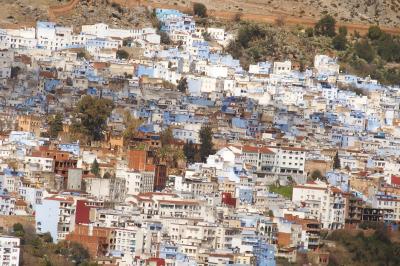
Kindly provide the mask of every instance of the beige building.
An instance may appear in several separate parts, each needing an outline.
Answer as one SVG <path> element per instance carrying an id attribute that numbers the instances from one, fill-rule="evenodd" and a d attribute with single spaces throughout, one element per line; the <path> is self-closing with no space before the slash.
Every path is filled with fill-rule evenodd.
<path id="1" fill-rule="evenodd" d="M 16 130 L 22 131 L 33 132 L 36 136 L 40 136 L 40 131 L 42 124 L 43 119 L 39 117 L 31 115 L 20 115 L 22 116 L 18 116 L 17 121 L 18 125 L 18 129 Z"/>

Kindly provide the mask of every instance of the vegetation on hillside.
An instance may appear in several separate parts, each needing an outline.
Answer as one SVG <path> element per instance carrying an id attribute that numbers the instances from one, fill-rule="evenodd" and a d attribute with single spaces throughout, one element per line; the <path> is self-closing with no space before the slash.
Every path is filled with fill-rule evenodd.
<path id="1" fill-rule="evenodd" d="M 13 225 L 12 234 L 13 235 L 21 239 L 21 254 L 20 265 L 25 266 L 23 265 L 54 266 L 94 266 L 99 264 L 90 262 L 89 251 L 80 244 L 75 242 L 61 241 L 55 244 L 50 234 L 46 233 L 42 235 L 35 234 L 33 228 L 24 228 L 22 224 L 17 223 Z"/>
<path id="2" fill-rule="evenodd" d="M 80 138 L 85 138 L 90 141 L 98 141 L 103 139 L 107 120 L 111 113 L 114 107 L 113 103 L 110 99 L 97 98 L 89 96 L 84 96 L 77 104 L 74 111 L 74 119 L 71 128 L 72 133 L 79 135 Z"/>
<path id="3" fill-rule="evenodd" d="M 271 25 L 254 23 L 241 21 L 237 30 L 237 38 L 228 45 L 227 50 L 233 57 L 239 59 L 243 67 L 247 69 L 249 65 L 258 61 L 291 59 L 300 60 L 306 60 L 311 62 L 312 59 L 307 57 L 306 49 L 302 50 L 298 48 L 302 47 L 305 48 L 301 43 L 303 40 L 290 32 L 282 29 L 282 28 Z M 308 48 L 318 47 L 314 45 Z"/>
<path id="4" fill-rule="evenodd" d="M 371 26 L 368 33 L 364 37 L 357 33 L 348 34 L 346 27 L 340 27 L 337 33 L 335 30 L 336 26 L 336 22 L 334 18 L 328 15 L 324 17 L 312 28 L 305 29 L 299 26 L 295 29 L 288 30 L 282 26 L 248 22 L 244 21 L 235 22 L 232 28 L 237 31 L 237 37 L 227 46 L 227 52 L 231 53 L 233 57 L 240 59 L 242 64 L 246 69 L 250 64 L 260 61 L 284 60 L 289 59 L 300 64 L 300 66 L 312 66 L 314 55 L 321 53 L 337 57 L 341 66 L 341 70 L 345 72 L 362 76 L 370 76 L 385 84 L 400 84 L 400 37 L 391 35 L 384 32 L 377 26 Z"/>
<path id="5" fill-rule="evenodd" d="M 125 60 L 129 58 L 129 54 L 126 50 L 120 49 L 118 51 L 117 49 L 116 56 L 119 59 L 121 59 Z"/>
<path id="6" fill-rule="evenodd" d="M 193 6 L 193 14 L 199 17 L 203 18 L 207 17 L 207 9 L 205 5 L 201 3 L 194 3 Z"/>
<path id="7" fill-rule="evenodd" d="M 56 113 L 56 114 L 49 117 L 48 119 L 49 129 L 48 128 L 49 136 L 52 138 L 57 138 L 58 134 L 63 130 L 63 115 L 60 113 Z"/>
<path id="8" fill-rule="evenodd" d="M 179 149 L 178 149 L 174 146 L 175 140 L 174 138 L 172 129 L 168 127 L 163 131 L 161 132 L 160 136 L 161 144 L 161 148 L 158 149 L 156 153 L 157 157 L 160 162 L 164 162 L 170 168 L 177 168 L 180 162 L 185 162 L 186 158 L 183 150 Z"/>
<path id="9" fill-rule="evenodd" d="M 134 118 L 129 111 L 125 111 L 123 117 L 123 123 L 125 127 L 125 131 L 124 129 L 123 134 L 124 142 L 127 143 L 128 143 L 134 140 L 138 133 L 138 129 L 143 122 L 140 118 Z"/>
<path id="10" fill-rule="evenodd" d="M 370 235 L 368 235 L 362 231 L 359 231 L 356 235 L 352 234 L 345 230 L 339 230 L 331 232 L 333 233 L 327 239 L 334 241 L 338 244 L 338 248 L 330 248 L 330 265 L 372 265 L 400 265 L 400 243 L 391 240 L 389 231 L 384 226 L 380 226 Z"/>

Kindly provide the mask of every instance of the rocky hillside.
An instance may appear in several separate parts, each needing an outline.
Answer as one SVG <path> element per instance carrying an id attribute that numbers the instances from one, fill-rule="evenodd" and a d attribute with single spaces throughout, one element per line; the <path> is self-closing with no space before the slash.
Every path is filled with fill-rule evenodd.
<path id="1" fill-rule="evenodd" d="M 147 8 L 143 6 L 131 8 L 123 6 L 110 0 L 81 0 L 77 6 L 72 11 L 56 17 L 56 21 L 62 24 L 78 26 L 83 24 L 106 23 L 114 27 L 119 27 L 123 28 L 130 27 L 148 26 L 151 25 L 148 15 Z"/>
<path id="2" fill-rule="evenodd" d="M 89 24 L 101 22 L 117 27 L 125 27 L 146 26 L 151 24 L 148 18 L 148 12 L 146 12 L 146 7 L 139 7 L 129 8 L 121 5 L 111 0 L 80 0 L 77 5 L 67 9 L 69 10 L 63 13 L 63 7 L 70 5 L 71 0 L 18 0 L 14 1 L 6 0 L 0 0 L 1 9 L 0 10 L 0 26 L 6 27 L 33 26 L 37 20 L 52 20 L 64 25 L 79 26 L 83 24 Z M 51 12 L 54 8 L 58 12 Z"/>
<path id="3" fill-rule="evenodd" d="M 76 9 L 55 18 L 51 16 L 50 7 L 67 5 L 71 0 L 0 0 L 1 7 L 0 12 L 0 26 L 11 25 L 32 25 L 35 21 L 51 19 L 64 24 L 71 24 L 75 25 L 102 21 L 112 24 L 124 26 L 146 23 L 146 17 L 145 6 L 175 8 L 185 11 L 190 11 L 194 2 L 203 2 L 207 7 L 210 14 L 220 18 L 230 19 L 238 13 L 242 13 L 245 19 L 269 23 L 280 20 L 290 25 L 297 25 L 310 26 L 323 15 L 330 14 L 335 17 L 338 22 L 343 23 L 351 30 L 364 31 L 356 25 L 377 24 L 391 28 L 398 27 L 391 33 L 400 33 L 400 0 L 351 0 L 347 1 L 329 0 L 215 0 L 115 0 L 80 0 Z"/>
<path id="4" fill-rule="evenodd" d="M 7 0 L 0 0 L 0 6 L 1 4 L 0 13 L 0 25 L 8 26 L 13 24 L 17 26 L 21 24 L 25 25 L 29 25 L 33 23 L 37 20 L 44 20 L 48 18 L 48 7 L 52 5 L 58 5 L 63 2 L 56 0 L 17 0 L 13 1 Z"/>
<path id="5" fill-rule="evenodd" d="M 400 0 L 350 0 L 346 1 L 332 0 L 232 0 L 197 0 L 193 1 L 185 0 L 150 0 L 149 3 L 183 7 L 190 7 L 193 2 L 201 2 L 205 4 L 211 12 L 224 12 L 228 16 L 240 12 L 247 16 L 252 15 L 257 16 L 259 15 L 281 17 L 286 17 L 292 20 L 296 18 L 298 23 L 301 24 L 310 20 L 316 20 L 326 14 L 330 14 L 335 17 L 338 21 L 342 22 L 362 24 L 366 23 L 373 24 L 378 24 L 390 27 L 396 27 L 400 26 Z M 137 0 L 127 0 L 133 2 Z"/>

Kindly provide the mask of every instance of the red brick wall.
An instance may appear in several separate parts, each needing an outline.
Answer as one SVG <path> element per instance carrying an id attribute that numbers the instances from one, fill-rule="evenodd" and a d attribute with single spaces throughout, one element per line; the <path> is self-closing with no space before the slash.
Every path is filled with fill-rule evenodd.
<path id="1" fill-rule="evenodd" d="M 141 171 L 145 170 L 147 161 L 147 152 L 143 150 L 132 150 L 128 151 L 128 166 L 129 168 L 134 170 Z"/>

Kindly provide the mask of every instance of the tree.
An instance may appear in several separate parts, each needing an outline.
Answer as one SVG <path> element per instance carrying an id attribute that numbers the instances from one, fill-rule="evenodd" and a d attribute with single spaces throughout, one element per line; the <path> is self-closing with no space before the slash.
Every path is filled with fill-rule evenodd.
<path id="1" fill-rule="evenodd" d="M 47 256 L 43 258 L 43 262 L 42 265 L 45 266 L 53 266 L 54 264 L 50 261 L 48 257 Z"/>
<path id="2" fill-rule="evenodd" d="M 61 113 L 57 113 L 49 119 L 49 134 L 51 138 L 57 138 L 59 132 L 63 131 L 63 117 Z"/>
<path id="3" fill-rule="evenodd" d="M 311 174 L 311 178 L 314 180 L 318 179 L 322 179 L 323 176 L 322 175 L 321 171 L 317 169 L 318 170 L 314 170 Z"/>
<path id="4" fill-rule="evenodd" d="M 184 78 L 182 77 L 179 81 L 177 87 L 178 91 L 180 91 L 182 93 L 186 93 L 188 89 L 188 84 L 187 79 L 185 76 Z"/>
<path id="5" fill-rule="evenodd" d="M 198 151 L 192 141 L 188 141 L 184 144 L 183 151 L 188 163 L 192 164 L 193 163 L 196 161 L 195 158 L 196 153 L 198 153 Z"/>
<path id="6" fill-rule="evenodd" d="M 19 68 L 21 67 L 15 66 L 13 67 L 11 67 L 11 72 L 10 76 L 12 79 L 16 79 L 17 78 L 19 74 L 21 69 Z"/>
<path id="7" fill-rule="evenodd" d="M 118 51 L 117 49 L 116 55 L 117 59 L 128 59 L 129 57 L 129 53 L 127 51 L 120 49 Z"/>
<path id="8" fill-rule="evenodd" d="M 206 162 L 207 159 L 209 155 L 213 153 L 212 133 L 211 127 L 207 126 L 203 126 L 200 131 L 199 133 L 200 137 L 200 142 L 201 142 L 199 154 L 200 154 L 200 158 L 202 162 Z"/>
<path id="9" fill-rule="evenodd" d="M 180 160 L 181 161 L 186 161 L 186 157 L 183 151 L 179 149 L 175 149 L 174 148 L 172 157 L 173 159 L 173 165 L 174 163 L 173 167 L 177 167 Z"/>
<path id="10" fill-rule="evenodd" d="M 208 32 L 204 31 L 202 34 L 202 36 L 204 40 L 209 42 L 210 41 L 212 40 L 211 36 Z"/>
<path id="11" fill-rule="evenodd" d="M 88 262 L 86 261 L 82 263 L 78 266 L 99 266 L 99 264 L 95 262 Z"/>
<path id="12" fill-rule="evenodd" d="M 128 38 L 124 38 L 123 41 L 123 46 L 130 46 L 133 41 L 133 38 L 131 37 L 126 37 Z"/>
<path id="13" fill-rule="evenodd" d="M 156 153 L 157 157 L 158 158 L 160 162 L 164 162 L 168 164 L 169 163 L 172 161 L 172 156 L 171 151 L 168 145 L 163 147 L 159 148 Z"/>
<path id="14" fill-rule="evenodd" d="M 162 31 L 158 34 L 160 34 L 160 42 L 163 44 L 167 45 L 171 44 L 171 41 L 169 35 L 165 32 Z"/>
<path id="15" fill-rule="evenodd" d="M 50 233 L 47 232 L 43 234 L 42 237 L 43 241 L 46 243 L 52 243 L 53 241 L 53 239 Z"/>
<path id="16" fill-rule="evenodd" d="M 130 141 L 134 139 L 137 135 L 138 129 L 142 123 L 141 119 L 137 119 L 131 116 L 130 112 L 128 110 L 124 115 L 124 121 L 125 129 L 123 133 L 123 136 L 125 141 Z"/>
<path id="17" fill-rule="evenodd" d="M 103 176 L 103 179 L 110 179 L 112 177 L 110 173 L 109 172 L 105 172 Z"/>
<path id="18" fill-rule="evenodd" d="M 400 62 L 400 41 L 398 38 L 394 38 L 392 35 L 383 33 L 380 38 L 376 41 L 377 45 L 377 51 L 381 58 L 387 61 L 392 62 Z"/>
<path id="19" fill-rule="evenodd" d="M 201 158 L 200 153 L 197 147 L 196 146 L 196 151 L 194 157 L 194 162 L 202 162 Z"/>
<path id="20" fill-rule="evenodd" d="M 242 15 L 243 14 L 239 12 L 234 15 L 232 21 L 233 19 L 233 22 L 237 23 L 241 21 Z"/>
<path id="21" fill-rule="evenodd" d="M 172 144 L 174 140 L 173 133 L 171 129 L 169 127 L 163 131 L 160 135 L 160 138 L 162 147 L 168 146 Z"/>
<path id="22" fill-rule="evenodd" d="M 310 27 L 309 27 L 305 29 L 305 33 L 307 37 L 313 37 L 314 33 L 314 29 Z"/>
<path id="23" fill-rule="evenodd" d="M 332 40 L 332 45 L 334 48 L 335 49 L 341 51 L 345 50 L 347 45 L 347 40 L 345 35 L 339 34 L 340 35 L 336 35 Z"/>
<path id="24" fill-rule="evenodd" d="M 81 52 L 80 50 L 77 54 L 77 58 L 80 59 L 88 59 L 89 57 L 89 56 L 83 49 Z"/>
<path id="25" fill-rule="evenodd" d="M 355 51 L 358 57 L 362 58 L 363 59 L 369 63 L 371 63 L 375 57 L 375 51 L 374 49 L 368 41 L 369 40 L 363 40 L 361 41 L 356 43 L 355 46 Z"/>
<path id="26" fill-rule="evenodd" d="M 341 165 L 339 157 L 338 151 L 337 151 L 334 157 L 333 162 L 333 169 L 340 169 L 341 167 Z"/>
<path id="27" fill-rule="evenodd" d="M 13 231 L 16 236 L 20 237 L 24 237 L 25 233 L 25 231 L 22 224 L 20 223 L 17 223 L 13 224 Z"/>
<path id="28" fill-rule="evenodd" d="M 92 164 L 91 167 L 91 168 L 90 172 L 96 176 L 97 178 L 99 175 L 100 171 L 99 162 L 98 164 L 97 159 L 95 159 Z"/>
<path id="29" fill-rule="evenodd" d="M 314 28 L 314 30 L 317 35 L 320 35 L 324 36 L 331 37 L 335 36 L 335 27 L 336 23 L 335 19 L 331 16 L 330 15 L 326 15 L 317 22 Z"/>
<path id="30" fill-rule="evenodd" d="M 90 256 L 88 251 L 85 247 L 78 243 L 74 242 L 60 241 L 56 246 L 56 254 L 59 254 L 65 256 L 63 257 L 68 257 L 76 264 L 74 265 L 79 265 L 86 262 L 90 259 Z"/>
<path id="31" fill-rule="evenodd" d="M 378 40 L 384 33 L 380 28 L 379 26 L 375 25 L 371 26 L 370 26 L 368 30 L 368 34 L 367 35 L 370 40 Z"/>
<path id="32" fill-rule="evenodd" d="M 365 234 L 361 231 L 356 234 L 351 233 L 347 230 L 334 230 L 329 234 L 327 239 L 337 242 L 345 249 L 344 253 L 337 248 L 334 253 L 338 252 L 336 259 L 337 265 L 362 265 L 366 264 L 373 265 L 400 265 L 400 260 L 398 253 L 400 250 L 400 245 L 398 242 L 391 239 L 391 234 L 387 229 L 391 227 L 379 222 L 372 226 L 377 229 L 371 234 Z"/>
<path id="33" fill-rule="evenodd" d="M 300 72 L 304 72 L 306 69 L 306 63 L 304 58 L 301 58 L 299 62 L 299 70 Z"/>
<path id="34" fill-rule="evenodd" d="M 387 83 L 393 84 L 400 85 L 400 69 L 398 68 L 389 68 L 384 72 L 384 76 Z"/>
<path id="35" fill-rule="evenodd" d="M 114 107 L 113 101 L 107 99 L 97 98 L 89 96 L 84 96 L 78 103 L 74 110 L 74 118 L 71 129 L 72 133 L 82 134 L 86 136 L 91 140 L 97 141 L 102 140 L 104 136 L 103 132 L 106 128 L 107 119 L 110 115 Z"/>
<path id="36" fill-rule="evenodd" d="M 195 15 L 202 18 L 206 18 L 207 16 L 207 9 L 205 5 L 201 3 L 194 3 L 193 6 L 193 11 L 194 15 Z"/>
<path id="37" fill-rule="evenodd" d="M 340 26 L 339 29 L 339 35 L 342 35 L 346 37 L 348 33 L 347 27 L 345 26 Z"/>
<path id="38" fill-rule="evenodd" d="M 249 43 L 253 40 L 263 39 L 266 37 L 266 33 L 264 28 L 257 24 L 250 23 L 246 23 L 246 24 L 239 28 L 238 34 L 238 38 L 237 38 L 239 42 L 243 48 L 247 48 L 249 47 Z"/>
<path id="39" fill-rule="evenodd" d="M 158 20 L 156 12 L 156 9 L 153 9 L 151 13 L 147 10 L 148 14 L 148 16 L 153 27 L 153 28 L 157 28 L 155 29 L 160 30 L 162 25 L 160 21 Z"/>
<path id="40" fill-rule="evenodd" d="M 73 86 L 73 81 L 71 77 L 67 77 L 66 80 L 66 85 L 69 86 Z"/>

